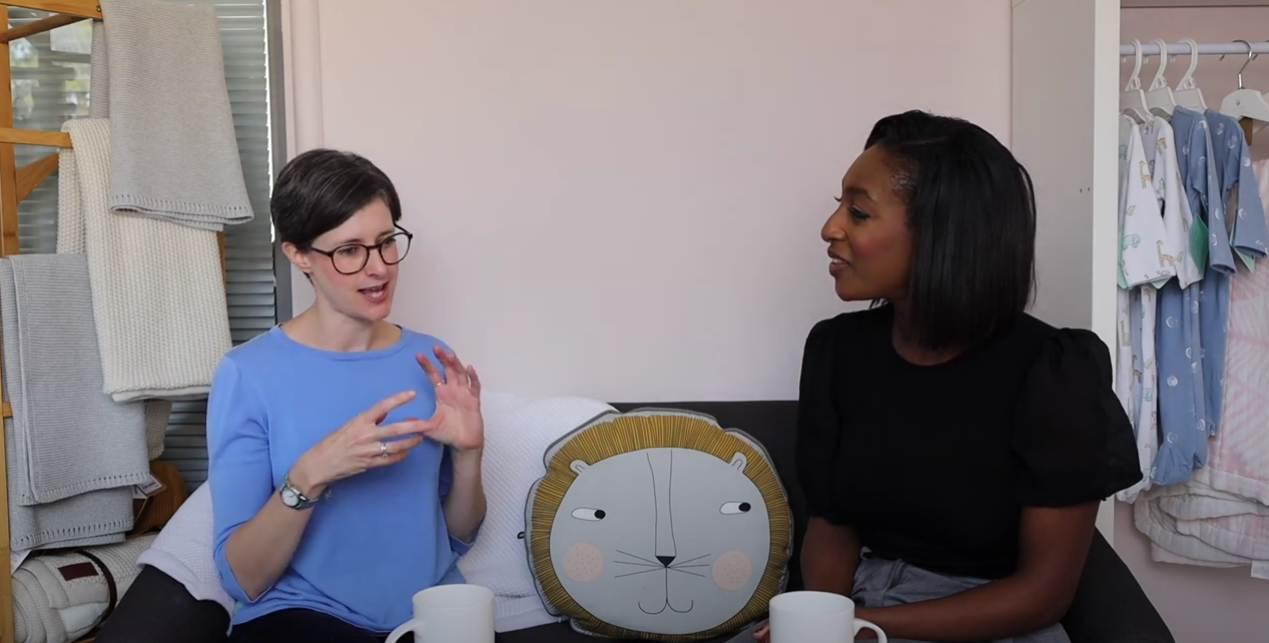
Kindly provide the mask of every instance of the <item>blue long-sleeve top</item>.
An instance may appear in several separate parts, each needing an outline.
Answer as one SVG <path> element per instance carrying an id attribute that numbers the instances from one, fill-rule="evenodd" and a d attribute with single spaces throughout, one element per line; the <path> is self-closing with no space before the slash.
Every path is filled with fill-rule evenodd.
<path id="1" fill-rule="evenodd" d="M 252 600 L 238 582 L 225 556 L 225 545 L 235 529 L 254 517 L 277 490 L 298 458 L 319 441 L 380 400 L 411 387 L 417 398 L 387 414 L 384 424 L 406 419 L 432 417 L 436 406 L 434 390 L 414 356 L 421 351 L 444 372 L 432 349 L 443 342 L 405 329 L 396 344 L 380 350 L 349 352 L 325 351 L 301 345 L 276 327 L 228 352 L 217 369 L 209 395 L 207 418 L 209 474 L 214 511 L 214 558 L 225 589 L 238 603 L 232 623 L 240 623 L 285 608 L 306 608 L 324 612 L 371 631 L 387 632 L 412 617 L 411 595 L 433 585 L 465 582 L 455 563 L 471 545 L 448 535 L 442 504 L 452 482 L 452 465 L 445 447 L 427 438 L 398 464 L 376 468 L 331 484 L 330 494 L 317 502 L 290 565 L 271 587 Z"/>

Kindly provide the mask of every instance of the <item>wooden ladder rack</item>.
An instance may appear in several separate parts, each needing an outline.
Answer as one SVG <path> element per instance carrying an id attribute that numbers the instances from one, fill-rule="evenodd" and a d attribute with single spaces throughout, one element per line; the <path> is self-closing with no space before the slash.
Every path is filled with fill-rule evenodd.
<path id="1" fill-rule="evenodd" d="M 73 147 L 69 134 L 58 131 L 15 129 L 14 124 L 10 48 L 4 45 L 0 50 L 0 258 L 19 253 L 18 204 L 58 167 L 58 154 L 52 153 L 20 168 L 16 167 L 15 145 L 19 144 L 65 148 Z M 88 19 L 100 21 L 103 17 L 99 2 L 95 0 L 0 0 L 0 43 L 7 44 L 16 40 Z M 7 561 L 11 552 L 11 540 L 8 505 L 7 464 L 4 454 L 6 449 L 4 432 L 0 430 L 0 545 Z M 12 581 L 12 576 L 0 583 L 0 643 L 16 643 Z M 8 28 L 9 7 L 15 7 L 49 12 L 53 15 L 15 28 Z M 222 274 L 227 276 L 224 232 L 219 237 Z M 13 417 L 10 404 L 2 401 L 0 408 L 3 418 Z M 92 642 L 90 635 L 78 643 Z M 0 393 L 4 380 L 0 376 Z"/>

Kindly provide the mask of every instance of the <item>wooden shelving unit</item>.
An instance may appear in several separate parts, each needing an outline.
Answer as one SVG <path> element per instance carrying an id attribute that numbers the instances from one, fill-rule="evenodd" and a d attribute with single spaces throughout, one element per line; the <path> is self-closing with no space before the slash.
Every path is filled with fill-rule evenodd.
<path id="1" fill-rule="evenodd" d="M 20 168 L 16 167 L 15 144 L 26 144 L 71 147 L 69 136 L 64 133 L 14 129 L 10 42 L 32 35 L 86 19 L 102 19 L 101 9 L 97 1 L 75 0 L 42 1 L 36 0 L 13 1 L 1 0 L 0 5 L 0 25 L 6 29 L 0 32 L 0 41 L 6 45 L 0 48 L 0 162 L 0 257 L 19 253 L 18 205 L 41 182 L 58 167 L 57 153 L 53 153 Z M 0 583 L 0 643 L 16 643 L 12 581 L 11 576 Z M 0 544 L 7 562 L 11 553 L 6 458 L 0 457 L 0 529 Z M 16 28 L 8 29 L 9 7 L 16 7 L 53 12 L 51 16 Z M 3 418 L 9 418 L 13 415 L 8 402 L 2 404 Z M 0 430 L 0 454 L 6 448 L 4 432 Z M 0 377 L 0 392 L 4 384 Z M 83 640 L 92 641 L 92 635 Z"/>
<path id="2" fill-rule="evenodd" d="M 10 47 L 0 47 L 0 172 L 0 258 L 19 253 L 18 204 L 58 167 L 58 154 L 52 153 L 22 167 L 16 167 L 15 144 L 71 148 L 70 136 L 62 132 L 15 129 L 14 124 Z M 97 0 L 0 0 L 0 43 L 8 44 L 13 41 L 87 19 L 100 21 L 104 16 Z M 11 577 L 0 583 L 0 643 L 16 643 L 12 581 Z M 11 552 L 6 459 L 0 458 L 0 545 L 7 560 Z M 8 28 L 9 7 L 15 7 L 50 12 L 51 16 L 14 28 Z M 218 234 L 223 275 L 226 270 L 224 232 Z M 3 418 L 12 417 L 10 404 L 0 403 Z M 0 431 L 0 457 L 5 451 L 4 432 Z M 87 643 L 94 640 L 90 634 L 77 643 Z M 0 377 L 0 393 L 4 383 Z"/>

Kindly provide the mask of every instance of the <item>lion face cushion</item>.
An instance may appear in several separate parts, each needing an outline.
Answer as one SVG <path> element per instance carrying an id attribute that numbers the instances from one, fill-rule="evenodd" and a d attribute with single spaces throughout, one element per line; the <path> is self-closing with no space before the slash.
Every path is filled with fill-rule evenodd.
<path id="1" fill-rule="evenodd" d="M 696 641 L 734 632 L 765 615 L 769 600 L 784 589 L 792 543 L 792 524 L 787 495 L 763 446 L 742 432 L 722 429 L 711 416 L 675 410 L 645 409 L 601 415 L 557 441 L 545 453 L 546 474 L 531 487 L 526 507 L 526 543 L 531 569 L 545 605 L 555 615 L 568 617 L 574 630 L 602 638 Z"/>

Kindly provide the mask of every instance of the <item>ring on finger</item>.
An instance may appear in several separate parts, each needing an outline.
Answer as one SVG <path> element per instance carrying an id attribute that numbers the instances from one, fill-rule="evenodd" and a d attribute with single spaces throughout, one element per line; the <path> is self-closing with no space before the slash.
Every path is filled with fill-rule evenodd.
<path id="1" fill-rule="evenodd" d="M 379 456 L 385 458 L 390 455 L 389 447 L 385 441 L 380 441 L 379 446 L 380 447 Z"/>

